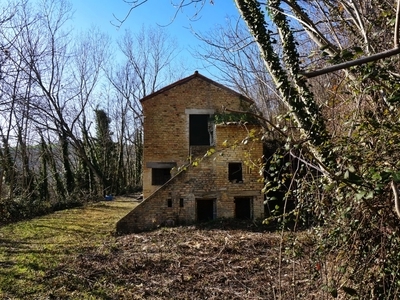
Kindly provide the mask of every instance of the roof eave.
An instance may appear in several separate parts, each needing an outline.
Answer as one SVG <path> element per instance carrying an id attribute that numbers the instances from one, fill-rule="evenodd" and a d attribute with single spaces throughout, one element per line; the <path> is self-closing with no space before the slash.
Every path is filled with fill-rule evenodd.
<path id="1" fill-rule="evenodd" d="M 254 101 L 240 93 L 217 82 L 203 75 L 202 75 L 197 71 L 196 71 L 191 75 L 187 77 L 177 81 L 151 94 L 140 99 L 140 102 L 143 102 L 154 97 L 167 91 L 175 87 L 183 84 L 195 78 L 199 78 L 212 84 L 233 94 L 250 103 L 254 103 Z"/>

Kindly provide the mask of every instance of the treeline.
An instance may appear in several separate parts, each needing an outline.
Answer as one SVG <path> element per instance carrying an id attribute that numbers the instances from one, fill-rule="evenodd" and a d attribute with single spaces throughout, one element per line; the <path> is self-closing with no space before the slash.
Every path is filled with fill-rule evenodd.
<path id="1" fill-rule="evenodd" d="M 140 190 L 142 183 L 142 115 L 139 99 L 177 78 L 179 73 L 172 72 L 171 61 L 177 46 L 174 40 L 161 29 L 144 28 L 137 34 L 128 31 L 116 40 L 117 49 L 113 50 L 111 38 L 94 28 L 82 33 L 71 31 L 72 6 L 65 0 L 22 0 L 1 4 L 0 27 L 0 224 L 33 216 L 103 198 L 107 194 L 117 195 L 130 193 Z"/>

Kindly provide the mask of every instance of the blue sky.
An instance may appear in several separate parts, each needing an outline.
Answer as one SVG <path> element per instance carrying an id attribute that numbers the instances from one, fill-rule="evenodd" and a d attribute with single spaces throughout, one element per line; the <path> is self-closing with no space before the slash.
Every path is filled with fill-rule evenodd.
<path id="1" fill-rule="evenodd" d="M 127 13 L 130 7 L 122 0 L 70 0 L 75 11 L 73 25 L 78 30 L 84 30 L 89 28 L 93 25 L 99 27 L 102 31 L 107 33 L 115 40 L 118 36 L 122 35 L 126 28 L 135 32 L 141 29 L 142 26 L 149 26 L 164 25 L 171 36 L 177 38 L 179 45 L 183 50 L 181 53 L 182 59 L 192 66 L 188 69 L 189 75 L 197 69 L 206 76 L 212 75 L 212 71 L 201 69 L 201 62 L 195 61 L 191 56 L 189 52 L 191 47 L 195 47 L 201 42 L 193 36 L 190 30 L 190 26 L 197 32 L 206 32 L 215 28 L 218 24 L 223 25 L 227 16 L 238 16 L 238 12 L 233 0 L 213 0 L 214 4 L 210 4 L 210 0 L 205 0 L 205 5 L 200 13 L 198 18 L 194 21 L 189 19 L 195 14 L 197 8 L 193 5 L 184 9 L 183 12 L 178 12 L 175 19 L 171 22 L 176 11 L 171 2 L 180 2 L 180 0 L 149 0 L 144 4 L 134 9 L 127 20 L 119 30 L 109 22 L 119 23 L 114 19 L 113 14 L 122 19 Z"/>

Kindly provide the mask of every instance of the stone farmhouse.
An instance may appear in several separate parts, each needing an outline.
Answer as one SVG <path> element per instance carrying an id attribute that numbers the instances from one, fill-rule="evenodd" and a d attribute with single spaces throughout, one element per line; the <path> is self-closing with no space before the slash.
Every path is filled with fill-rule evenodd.
<path id="1" fill-rule="evenodd" d="M 217 122 L 218 116 L 226 116 L 231 111 L 243 111 L 249 109 L 253 101 L 238 93 L 196 72 L 192 75 L 178 81 L 146 97 L 141 100 L 144 115 L 143 190 L 144 200 L 117 223 L 117 232 L 122 233 L 138 232 L 159 227 L 194 223 L 200 221 L 222 218 L 259 219 L 264 217 L 264 198 L 262 193 L 263 183 L 259 170 L 263 152 L 263 144 L 257 137 L 262 128 L 257 125 L 252 125 L 241 122 Z"/>

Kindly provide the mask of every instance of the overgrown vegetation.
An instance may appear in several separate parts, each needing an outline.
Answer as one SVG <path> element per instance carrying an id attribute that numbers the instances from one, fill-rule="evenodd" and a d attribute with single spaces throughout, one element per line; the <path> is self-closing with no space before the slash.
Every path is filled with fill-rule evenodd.
<path id="1" fill-rule="evenodd" d="M 216 124 L 220 124 L 232 122 L 233 123 L 241 123 L 258 124 L 259 120 L 256 115 L 251 114 L 244 111 L 242 112 L 224 113 L 214 114 L 213 117 L 213 122 Z"/>
<path id="2" fill-rule="evenodd" d="M 270 132 L 279 132 L 284 145 L 268 158 L 267 172 L 269 176 L 266 183 L 267 203 L 271 200 L 268 193 L 284 188 L 283 206 L 291 199 L 296 199 L 297 205 L 293 212 L 282 211 L 276 216 L 284 225 L 288 218 L 295 219 L 298 224 L 306 223 L 311 224 L 315 235 L 315 256 L 320 263 L 319 268 L 326 268 L 327 272 L 320 286 L 336 299 L 341 289 L 350 297 L 365 299 L 391 299 L 399 297 L 399 257 L 393 253 L 399 253 L 398 217 L 394 211 L 397 188 L 399 181 L 398 144 L 399 129 L 397 123 L 400 116 L 398 108 L 398 56 L 390 56 L 389 49 L 397 47 L 399 14 L 392 2 L 382 1 L 286 1 L 272 0 L 265 3 L 248 0 L 237 0 L 236 4 L 252 35 L 270 77 L 271 88 L 279 94 L 279 100 L 286 105 L 288 111 L 271 122 L 275 126 L 265 126 Z M 344 63 L 333 73 L 328 66 Z M 313 77 L 319 74 L 324 74 L 318 78 Z"/>
<path id="3" fill-rule="evenodd" d="M 290 258 L 280 252 L 279 247 L 290 245 L 290 238 L 284 237 L 282 241 L 280 234 L 254 231 L 245 225 L 232 227 L 222 221 L 211 227 L 203 228 L 191 227 L 165 228 L 152 232 L 125 236 L 118 239 L 111 249 L 107 246 L 78 257 L 72 265 L 68 262 L 59 266 L 49 275 L 49 282 L 55 282 L 60 290 L 53 296 L 62 296 L 72 294 L 80 296 L 86 291 L 91 290 L 90 295 L 104 299 L 117 299 L 121 298 L 138 299 L 158 298 L 164 299 L 288 299 L 307 296 L 316 291 L 316 286 L 310 277 L 309 272 L 312 268 L 309 262 L 303 259 L 308 253 L 301 258 Z M 71 287 L 63 294 L 61 282 L 69 282 Z M 301 264 L 300 268 L 293 269 L 293 264 Z"/>

